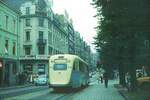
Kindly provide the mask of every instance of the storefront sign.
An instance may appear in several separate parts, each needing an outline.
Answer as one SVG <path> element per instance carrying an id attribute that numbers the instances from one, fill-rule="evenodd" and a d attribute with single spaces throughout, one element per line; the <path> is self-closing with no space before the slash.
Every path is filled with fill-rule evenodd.
<path id="1" fill-rule="evenodd" d="M 0 62 L 0 69 L 2 66 L 2 62 Z"/>

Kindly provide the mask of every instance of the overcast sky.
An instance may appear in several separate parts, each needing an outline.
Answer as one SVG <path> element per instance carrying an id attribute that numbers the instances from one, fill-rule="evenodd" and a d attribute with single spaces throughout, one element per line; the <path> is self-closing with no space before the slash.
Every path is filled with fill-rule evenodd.
<path id="1" fill-rule="evenodd" d="M 92 46 L 93 40 L 94 42 L 93 38 L 96 34 L 96 30 L 93 28 L 97 26 L 96 18 L 92 17 L 96 14 L 96 9 L 94 9 L 92 5 L 89 4 L 92 3 L 92 0 L 53 0 L 53 11 L 56 13 L 63 14 L 65 9 L 68 13 L 70 18 L 72 18 L 73 22 L 73 24 L 75 31 L 81 32 L 80 33 L 82 37 L 83 35 L 84 40 L 91 46 L 93 47 L 91 48 L 94 48 L 94 46 Z"/>

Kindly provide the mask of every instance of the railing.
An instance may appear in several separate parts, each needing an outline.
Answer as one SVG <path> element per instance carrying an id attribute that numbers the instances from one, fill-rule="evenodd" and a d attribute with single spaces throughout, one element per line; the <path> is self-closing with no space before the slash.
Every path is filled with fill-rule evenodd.
<path id="1" fill-rule="evenodd" d="M 46 45 L 46 41 L 47 43 L 46 39 L 38 39 L 37 42 L 38 45 Z"/>

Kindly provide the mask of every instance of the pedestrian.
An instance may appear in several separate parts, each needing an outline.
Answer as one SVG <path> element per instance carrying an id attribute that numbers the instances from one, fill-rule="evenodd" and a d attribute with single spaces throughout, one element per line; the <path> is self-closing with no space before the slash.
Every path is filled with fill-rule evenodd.
<path id="1" fill-rule="evenodd" d="M 19 85 L 19 73 L 17 71 L 16 76 L 16 84 Z"/>
<path id="2" fill-rule="evenodd" d="M 21 71 L 18 75 L 19 86 L 20 85 L 22 84 L 22 74 Z"/>
<path id="3" fill-rule="evenodd" d="M 128 71 L 125 75 L 126 86 L 129 92 L 131 89 L 131 77 L 129 72 Z"/>
<path id="4" fill-rule="evenodd" d="M 106 72 L 105 71 L 103 75 L 105 87 L 107 88 L 108 86 L 108 73 Z"/>
<path id="5" fill-rule="evenodd" d="M 103 74 L 100 74 L 100 80 L 102 84 L 103 82 Z"/>

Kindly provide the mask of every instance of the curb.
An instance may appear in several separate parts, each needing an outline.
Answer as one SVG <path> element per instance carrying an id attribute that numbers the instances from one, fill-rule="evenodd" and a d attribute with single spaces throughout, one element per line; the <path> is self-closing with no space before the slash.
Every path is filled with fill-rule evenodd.
<path id="1" fill-rule="evenodd" d="M 115 86 L 117 84 L 114 84 L 114 86 L 122 97 L 126 100 L 130 100 L 129 99 L 123 92 L 125 92 L 125 87 L 124 90 L 122 86 L 117 86 L 119 87 Z"/>
<path id="2" fill-rule="evenodd" d="M 23 88 L 33 86 L 33 84 L 24 84 L 26 85 L 22 85 L 18 86 L 20 85 L 7 87 L 1 88 L 0 87 L 0 91 L 13 89 Z"/>
<path id="3" fill-rule="evenodd" d="M 123 92 L 122 94 L 122 92 L 118 90 L 119 94 L 126 100 L 129 100 L 127 96 L 126 95 L 125 96 Z"/>

